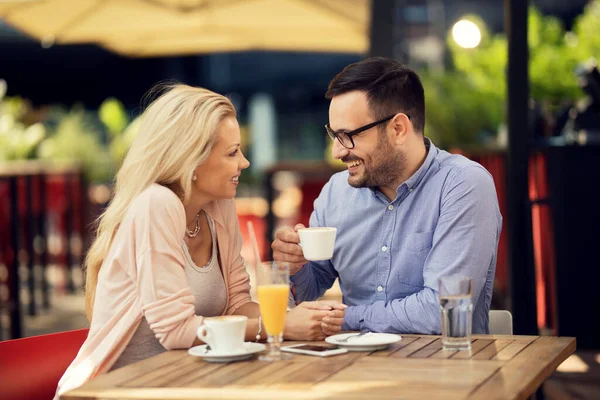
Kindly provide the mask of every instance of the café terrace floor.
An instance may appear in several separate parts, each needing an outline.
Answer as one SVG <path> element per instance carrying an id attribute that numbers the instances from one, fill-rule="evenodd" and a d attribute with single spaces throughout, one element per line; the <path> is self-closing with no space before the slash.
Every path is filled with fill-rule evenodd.
<path id="1" fill-rule="evenodd" d="M 579 350 L 573 355 L 567 359 L 544 385 L 544 393 L 547 400 L 578 399 L 600 399 L 600 351 Z M 25 316 L 24 321 L 25 336 L 30 336 L 75 329 L 87 327 L 87 320 L 84 313 L 84 294 L 71 295 L 54 293 L 52 300 L 52 308 L 48 311 L 42 311 L 35 317 Z"/>

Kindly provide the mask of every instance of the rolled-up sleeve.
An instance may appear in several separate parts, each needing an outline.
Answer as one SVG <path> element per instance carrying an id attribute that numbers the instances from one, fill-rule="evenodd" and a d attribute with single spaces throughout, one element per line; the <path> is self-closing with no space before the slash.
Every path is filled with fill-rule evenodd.
<path id="1" fill-rule="evenodd" d="M 146 252 L 140 257 L 139 264 L 145 270 L 138 281 L 140 296 L 142 303 L 142 311 L 150 327 L 159 341 L 166 349 L 189 348 L 195 339 L 197 329 L 202 323 L 202 317 L 195 315 L 195 298 L 188 285 L 183 268 L 179 266 L 176 260 L 166 254 L 155 252 Z M 182 274 L 178 273 L 177 269 L 181 269 Z"/>

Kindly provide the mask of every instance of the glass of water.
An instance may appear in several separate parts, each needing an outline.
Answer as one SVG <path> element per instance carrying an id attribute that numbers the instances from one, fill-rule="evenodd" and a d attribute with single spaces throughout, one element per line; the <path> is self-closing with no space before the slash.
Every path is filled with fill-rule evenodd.
<path id="1" fill-rule="evenodd" d="M 460 276 L 449 276 L 440 278 L 439 283 L 439 289 L 440 305 L 442 324 L 442 339 L 443 349 L 452 351 L 461 350 L 471 350 L 472 314 L 473 307 L 472 302 L 472 295 L 473 283 L 471 278 Z"/>

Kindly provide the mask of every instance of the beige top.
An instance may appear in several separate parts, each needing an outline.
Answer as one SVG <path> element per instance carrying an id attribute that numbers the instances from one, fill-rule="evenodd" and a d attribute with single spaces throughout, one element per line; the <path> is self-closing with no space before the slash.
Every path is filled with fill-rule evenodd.
<path id="1" fill-rule="evenodd" d="M 133 200 L 113 240 L 112 244 L 100 270 L 92 319 L 89 333 L 77 356 L 59 382 L 57 393 L 61 394 L 81 385 L 91 378 L 108 371 L 119 358 L 144 318 L 162 346 L 167 349 L 189 348 L 195 339 L 197 330 L 204 318 L 195 314 L 195 299 L 185 271 L 186 258 L 181 243 L 184 237 L 186 225 L 185 211 L 181 201 L 170 189 L 154 183 Z M 251 302 L 249 278 L 241 255 L 242 239 L 233 199 L 210 202 L 203 210 L 214 220 L 219 261 L 224 279 L 227 299 L 223 314 L 230 315 L 243 305 Z"/>
<path id="2" fill-rule="evenodd" d="M 195 314 L 210 317 L 221 315 L 226 304 L 226 289 L 222 273 L 219 265 L 214 221 L 206 214 L 207 221 L 210 228 L 212 243 L 212 254 L 206 265 L 199 267 L 193 261 L 186 243 L 182 240 L 182 246 L 186 259 L 185 270 L 191 290 L 195 298 Z M 129 343 L 111 370 L 117 369 L 125 366 L 159 354 L 167 350 L 160 343 L 151 329 L 145 317 L 141 322 Z"/>

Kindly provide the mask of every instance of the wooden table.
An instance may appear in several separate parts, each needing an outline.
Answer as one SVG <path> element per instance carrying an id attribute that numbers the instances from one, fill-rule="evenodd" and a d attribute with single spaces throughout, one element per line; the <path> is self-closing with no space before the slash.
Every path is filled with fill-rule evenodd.
<path id="1" fill-rule="evenodd" d="M 471 352 L 449 352 L 441 350 L 441 342 L 438 336 L 403 335 L 403 339 L 388 349 L 369 353 L 352 353 L 326 358 L 298 355 L 294 355 L 292 360 L 272 363 L 261 362 L 255 359 L 227 364 L 208 363 L 183 351 L 171 351 L 98 377 L 79 388 L 66 393 L 60 399 L 321 399 L 388 399 L 409 398 L 422 399 L 439 398 L 521 399 L 529 397 L 576 348 L 575 338 L 561 337 L 474 335 Z"/>

